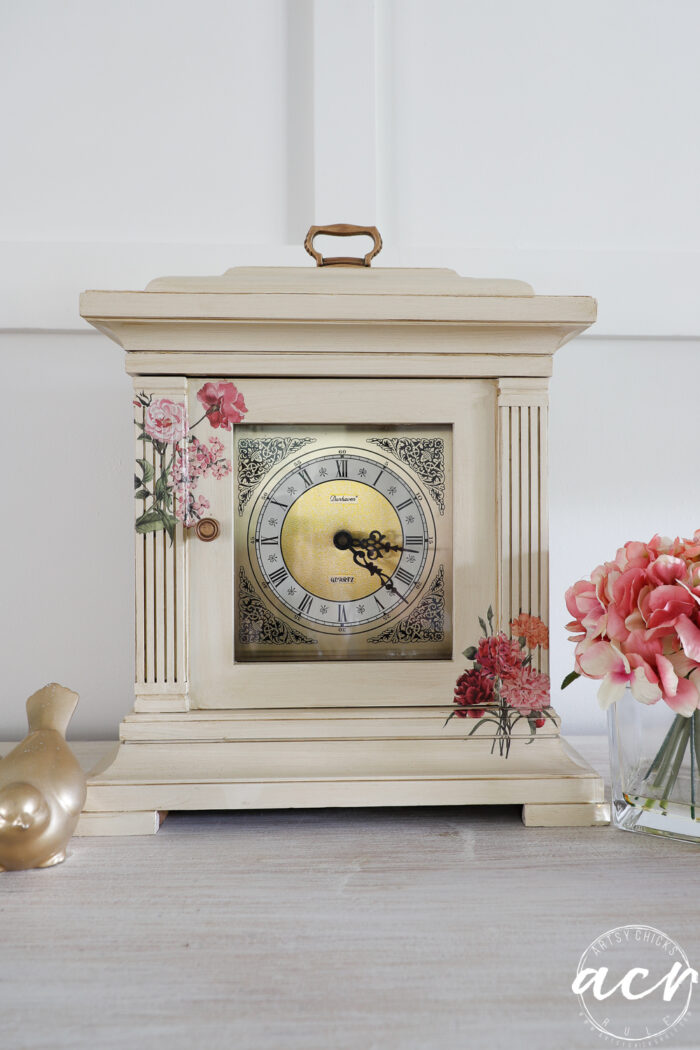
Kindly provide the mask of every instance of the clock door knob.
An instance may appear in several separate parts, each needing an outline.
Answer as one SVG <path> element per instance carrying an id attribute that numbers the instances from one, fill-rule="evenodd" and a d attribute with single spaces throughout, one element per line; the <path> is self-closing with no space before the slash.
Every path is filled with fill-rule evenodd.
<path id="1" fill-rule="evenodd" d="M 193 526 L 196 537 L 204 542 L 210 542 L 216 539 L 220 533 L 220 526 L 218 521 L 213 518 L 203 518 Z"/>

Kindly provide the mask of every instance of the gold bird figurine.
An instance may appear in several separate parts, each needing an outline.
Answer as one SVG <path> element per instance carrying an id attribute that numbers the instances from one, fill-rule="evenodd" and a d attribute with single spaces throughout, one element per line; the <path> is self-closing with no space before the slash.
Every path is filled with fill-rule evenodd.
<path id="1" fill-rule="evenodd" d="M 74 831 L 86 798 L 86 780 L 81 768 L 65 740 L 66 729 L 78 703 L 78 694 L 53 682 L 28 698 L 26 703 L 29 729 L 27 737 L 0 761 L 0 871 L 52 866 L 65 860 L 67 845 Z"/>

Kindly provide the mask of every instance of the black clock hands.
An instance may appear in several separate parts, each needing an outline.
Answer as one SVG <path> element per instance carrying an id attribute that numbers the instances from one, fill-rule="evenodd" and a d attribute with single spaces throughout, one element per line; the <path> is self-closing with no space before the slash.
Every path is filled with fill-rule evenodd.
<path id="1" fill-rule="evenodd" d="M 404 550 L 396 545 L 392 545 L 385 541 L 384 534 L 376 530 L 372 530 L 367 538 L 355 539 L 347 530 L 341 530 L 335 534 L 333 542 L 337 549 L 351 551 L 354 563 L 365 569 L 372 575 L 378 576 L 386 590 L 400 598 L 405 604 L 409 604 L 408 600 L 399 592 L 388 575 L 374 563 L 385 554 L 394 550 Z"/>
<path id="2" fill-rule="evenodd" d="M 340 530 L 334 538 L 334 544 L 339 550 L 348 549 L 353 550 L 360 549 L 366 552 L 369 559 L 373 561 L 387 553 L 394 552 L 403 552 L 407 549 L 397 544 L 392 544 L 387 541 L 385 535 L 378 530 L 372 530 L 367 538 L 354 538 L 345 530 Z"/>

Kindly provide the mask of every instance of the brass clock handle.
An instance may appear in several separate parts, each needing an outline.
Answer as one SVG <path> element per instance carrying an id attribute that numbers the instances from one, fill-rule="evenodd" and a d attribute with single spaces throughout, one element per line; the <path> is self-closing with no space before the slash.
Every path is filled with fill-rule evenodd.
<path id="1" fill-rule="evenodd" d="M 216 539 L 220 533 L 220 526 L 218 521 L 213 518 L 203 518 L 192 527 L 196 537 L 204 542 L 210 542 Z"/>
<path id="2" fill-rule="evenodd" d="M 340 223 L 325 226 L 311 226 L 306 236 L 304 243 L 305 250 L 315 259 L 318 267 L 332 265 L 369 267 L 373 258 L 382 250 L 382 238 L 376 226 L 360 226 L 349 224 Z M 343 237 L 361 235 L 367 235 L 373 239 L 373 248 L 363 257 L 324 257 L 313 246 L 313 241 L 318 234 Z"/>

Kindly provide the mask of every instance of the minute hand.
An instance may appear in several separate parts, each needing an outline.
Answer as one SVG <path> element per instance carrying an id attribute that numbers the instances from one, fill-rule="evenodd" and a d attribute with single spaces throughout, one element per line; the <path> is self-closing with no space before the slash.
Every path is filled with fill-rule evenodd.
<path id="1" fill-rule="evenodd" d="M 372 575 L 378 575 L 387 590 L 401 599 L 405 604 L 409 604 L 408 600 L 397 590 L 390 577 L 385 574 L 375 563 L 367 560 L 366 552 L 362 549 L 350 544 L 347 549 L 351 550 L 355 564 L 366 569 Z"/>

